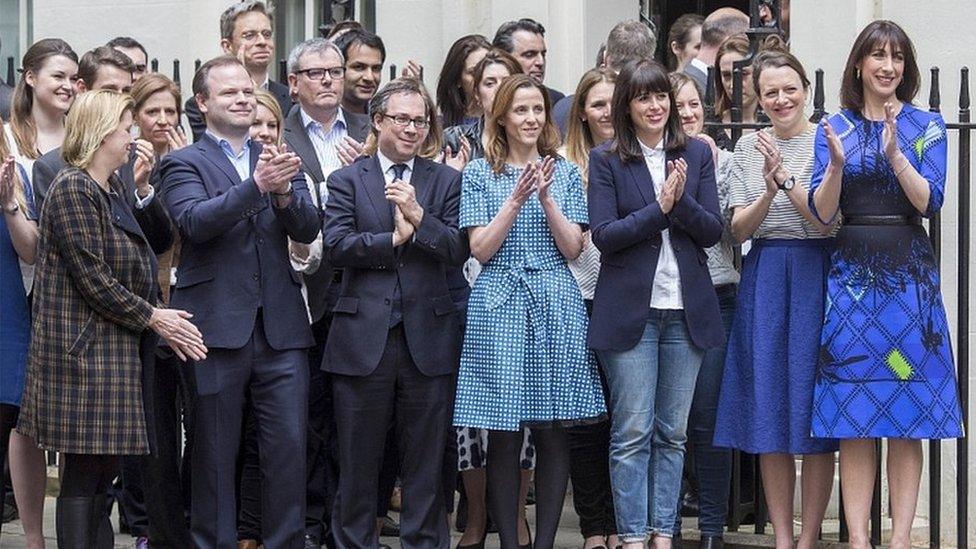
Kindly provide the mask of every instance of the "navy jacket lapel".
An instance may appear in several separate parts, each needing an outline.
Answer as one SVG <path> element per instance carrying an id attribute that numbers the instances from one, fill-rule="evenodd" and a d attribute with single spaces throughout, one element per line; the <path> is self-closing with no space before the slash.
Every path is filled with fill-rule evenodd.
<path id="1" fill-rule="evenodd" d="M 392 231 L 394 227 L 389 201 L 385 197 L 385 189 L 386 181 L 377 157 L 358 163 L 362 166 L 362 181 L 377 218 L 385 231 Z"/>
<path id="2" fill-rule="evenodd" d="M 417 156 L 414 161 L 414 168 L 411 177 L 411 184 L 415 189 L 417 202 L 426 210 L 430 197 L 432 185 L 430 181 L 433 174 L 433 162 Z"/>
<path id="3" fill-rule="evenodd" d="M 242 182 L 237 172 L 217 143 L 212 140 L 209 136 L 205 135 L 195 144 L 205 157 L 219 169 L 227 178 L 232 186 Z M 255 157 L 252 153 L 252 162 L 256 161 Z"/>
<path id="4" fill-rule="evenodd" d="M 284 127 L 285 135 L 285 139 L 292 150 L 302 159 L 303 165 L 303 169 L 310 174 L 316 183 L 324 181 L 324 175 L 315 150 L 305 130 L 302 126 L 301 114 L 300 109 L 296 108 L 286 119 Z"/>
<path id="5" fill-rule="evenodd" d="M 643 199 L 645 205 L 656 202 L 656 198 L 653 181 L 643 157 L 629 161 L 625 165 L 631 176 L 633 182 Z"/>

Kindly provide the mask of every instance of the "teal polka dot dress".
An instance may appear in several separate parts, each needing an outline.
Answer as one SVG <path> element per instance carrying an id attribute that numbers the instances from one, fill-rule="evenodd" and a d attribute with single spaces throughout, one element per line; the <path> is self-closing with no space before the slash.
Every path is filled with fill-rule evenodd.
<path id="1" fill-rule="evenodd" d="M 587 316 L 580 291 L 551 234 L 538 196 L 532 196 L 522 207 L 505 241 L 479 274 L 470 296 L 467 325 L 461 357 L 454 420 L 456 426 L 515 431 L 522 427 L 580 423 L 605 416 L 606 409 L 596 364 L 586 346 Z M 509 166 L 496 175 L 484 158 L 470 162 L 463 172 L 459 227 L 464 228 L 485 226 L 498 214 L 522 171 Z M 569 221 L 585 226 L 588 221 L 582 181 L 578 168 L 561 158 L 557 163 L 550 192 Z"/>

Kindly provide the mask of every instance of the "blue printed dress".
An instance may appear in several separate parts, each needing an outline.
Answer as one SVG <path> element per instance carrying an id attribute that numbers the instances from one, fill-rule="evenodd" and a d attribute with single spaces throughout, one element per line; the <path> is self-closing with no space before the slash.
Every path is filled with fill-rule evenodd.
<path id="1" fill-rule="evenodd" d="M 506 239 L 478 276 L 471 293 L 456 396 L 454 425 L 513 431 L 525 426 L 572 423 L 605 416 L 606 408 L 596 364 L 586 346 L 587 317 L 581 293 L 551 234 L 539 199 L 533 194 L 522 207 Z M 463 171 L 459 227 L 464 228 L 486 226 L 496 216 L 518 180 L 521 170 L 508 166 L 496 175 L 485 159 L 471 161 Z M 585 226 L 588 220 L 580 173 L 574 165 L 559 159 L 550 192 L 569 221 Z"/>
<path id="2" fill-rule="evenodd" d="M 843 143 L 846 155 L 839 209 L 845 220 L 831 255 L 812 421 L 814 437 L 937 439 L 958 437 L 963 435 L 949 331 L 941 296 L 939 272 L 928 236 L 916 219 L 919 215 L 903 191 L 883 153 L 882 134 L 884 123 L 865 120 L 859 113 L 843 110 L 828 119 Z M 925 216 L 935 214 L 942 206 L 946 174 L 947 142 L 945 126 L 940 116 L 905 104 L 897 117 L 899 147 L 915 169 L 929 182 L 930 196 Z M 815 143 L 815 168 L 809 191 L 811 208 L 813 193 L 821 183 L 830 158 L 823 130 L 819 128 Z M 877 219 L 863 216 L 903 216 L 906 221 L 895 224 L 878 224 Z"/>
<path id="3" fill-rule="evenodd" d="M 30 339 L 30 318 L 27 297 L 18 254 L 15 249 L 7 224 L 7 216 L 0 213 L 0 404 L 19 406 L 21 402 L 27 361 L 27 355 Z M 26 172 L 18 165 L 27 207 L 25 213 L 29 219 L 35 220 L 31 188 Z"/>

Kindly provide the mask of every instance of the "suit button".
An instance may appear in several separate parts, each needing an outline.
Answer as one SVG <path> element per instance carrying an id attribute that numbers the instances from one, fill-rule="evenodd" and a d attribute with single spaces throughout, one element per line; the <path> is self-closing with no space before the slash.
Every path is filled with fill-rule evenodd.
<path id="1" fill-rule="evenodd" d="M 252 279 L 256 281 L 259 280 L 259 274 L 257 273 L 253 273 L 252 275 Z"/>
<path id="2" fill-rule="evenodd" d="M 398 267 L 402 268 L 405 265 L 402 262 L 398 264 Z"/>
<path id="3" fill-rule="evenodd" d="M 384 304 L 389 305 L 391 303 L 390 299 L 385 299 L 384 302 Z"/>
<path id="4" fill-rule="evenodd" d="M 264 244 L 264 240 L 263 238 L 259 238 L 258 241 L 259 244 Z"/>

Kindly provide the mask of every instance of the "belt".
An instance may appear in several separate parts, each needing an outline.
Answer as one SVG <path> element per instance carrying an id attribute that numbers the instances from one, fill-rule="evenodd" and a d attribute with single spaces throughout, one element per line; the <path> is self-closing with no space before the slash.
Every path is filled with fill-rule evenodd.
<path id="1" fill-rule="evenodd" d="M 855 215 L 853 216 L 845 216 L 843 220 L 844 225 L 894 226 L 907 225 L 916 225 L 920 226 L 922 224 L 920 216 L 895 215 Z"/>

